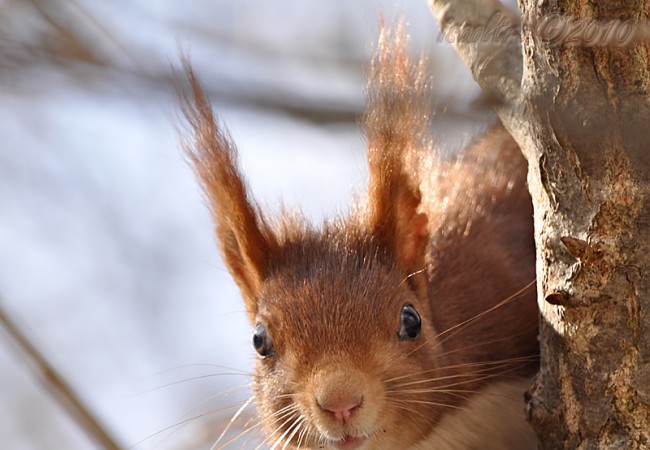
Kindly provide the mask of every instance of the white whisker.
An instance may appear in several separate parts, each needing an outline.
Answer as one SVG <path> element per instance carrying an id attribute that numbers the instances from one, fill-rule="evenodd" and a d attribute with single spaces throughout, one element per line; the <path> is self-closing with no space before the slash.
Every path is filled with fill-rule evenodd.
<path id="1" fill-rule="evenodd" d="M 236 412 L 233 416 L 216 441 L 210 449 L 213 450 L 220 442 L 236 420 L 241 414 L 245 409 L 248 406 L 253 402 L 254 398 L 252 395 Z"/>

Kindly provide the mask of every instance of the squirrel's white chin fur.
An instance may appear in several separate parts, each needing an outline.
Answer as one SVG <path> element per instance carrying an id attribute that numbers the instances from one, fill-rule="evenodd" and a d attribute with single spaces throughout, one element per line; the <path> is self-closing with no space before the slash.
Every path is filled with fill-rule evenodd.
<path id="1" fill-rule="evenodd" d="M 525 418 L 523 394 L 531 383 L 529 379 L 518 379 L 498 383 L 487 386 L 481 393 L 472 397 L 462 409 L 446 414 L 426 440 L 407 450 L 472 450 L 476 449 L 487 450 L 535 450 L 537 446 L 537 438 Z M 504 424 L 509 432 L 503 435 Z"/>

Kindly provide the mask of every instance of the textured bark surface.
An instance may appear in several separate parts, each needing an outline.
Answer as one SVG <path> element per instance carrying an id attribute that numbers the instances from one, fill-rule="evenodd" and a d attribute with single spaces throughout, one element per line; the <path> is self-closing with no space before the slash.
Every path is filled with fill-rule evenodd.
<path id="1" fill-rule="evenodd" d="M 523 148 L 530 165 L 529 183 L 535 207 L 536 239 L 538 246 L 538 286 L 540 290 L 542 367 L 531 392 L 530 417 L 542 440 L 542 448 L 599 448 L 650 449 L 650 287 L 647 275 L 650 271 L 650 205 L 648 196 L 650 160 L 650 80 L 648 44 L 596 47 L 544 43 L 537 24 L 551 15 L 579 18 L 585 23 L 647 18 L 649 5 L 638 2 L 543 2 L 521 1 L 524 71 L 522 99 L 529 123 L 530 143 Z"/>
<path id="2" fill-rule="evenodd" d="M 496 109 L 529 161 L 529 184 L 534 204 L 537 253 L 538 302 L 541 310 L 541 369 L 531 388 L 528 405 L 529 419 L 539 434 L 542 449 L 650 449 L 650 227 L 650 45 L 642 40 L 650 11 L 650 1 L 519 0 L 522 17 L 520 41 L 501 44 L 506 47 L 497 53 L 510 60 L 501 66 L 519 69 L 502 74 L 507 83 L 494 83 L 500 65 L 491 64 L 490 78 L 484 78 L 476 63 L 490 58 L 479 53 L 490 48 L 469 42 L 455 42 L 458 52 L 483 88 L 501 100 Z M 476 24 L 476 8 L 483 9 L 482 17 L 489 17 L 501 7 L 496 1 L 432 1 L 430 7 L 443 27 Z M 631 31 L 601 43 L 584 34 L 589 25 L 602 33 L 611 20 L 624 21 Z"/>

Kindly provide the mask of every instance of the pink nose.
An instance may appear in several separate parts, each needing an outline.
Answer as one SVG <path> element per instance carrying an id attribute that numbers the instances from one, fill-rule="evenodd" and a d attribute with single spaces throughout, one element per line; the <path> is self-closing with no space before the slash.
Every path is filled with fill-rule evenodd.
<path id="1" fill-rule="evenodd" d="M 329 413 L 338 421 L 343 423 L 347 422 L 360 407 L 363 399 L 362 398 L 357 400 L 342 399 L 342 400 L 319 403 L 320 407 L 325 411 Z"/>

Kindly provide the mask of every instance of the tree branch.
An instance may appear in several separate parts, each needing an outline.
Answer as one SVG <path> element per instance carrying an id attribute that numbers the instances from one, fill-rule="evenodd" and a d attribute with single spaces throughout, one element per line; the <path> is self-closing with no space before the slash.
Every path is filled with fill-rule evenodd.
<path id="1" fill-rule="evenodd" d="M 482 89 L 500 103 L 513 103 L 519 96 L 522 75 L 522 64 L 521 41 L 517 16 L 497 0 L 428 0 L 428 4 L 444 35 L 451 43 Z"/>
<path id="2" fill-rule="evenodd" d="M 85 432 L 89 434 L 104 450 L 120 450 L 121 448 L 93 414 L 63 377 L 21 331 L 3 308 L 2 302 L 0 298 L 0 325 L 14 341 L 25 357 L 31 364 L 31 368 L 38 376 L 48 390 Z"/>

